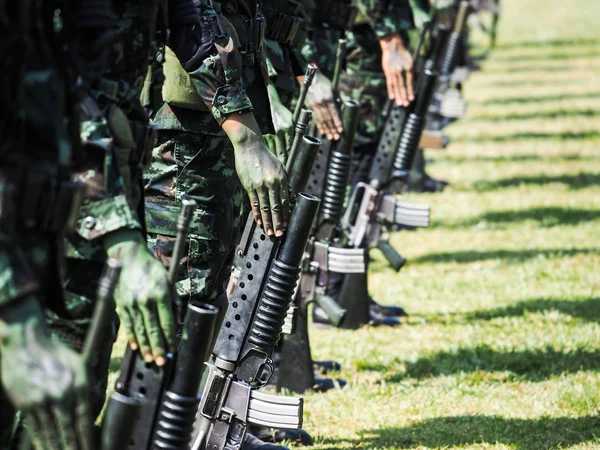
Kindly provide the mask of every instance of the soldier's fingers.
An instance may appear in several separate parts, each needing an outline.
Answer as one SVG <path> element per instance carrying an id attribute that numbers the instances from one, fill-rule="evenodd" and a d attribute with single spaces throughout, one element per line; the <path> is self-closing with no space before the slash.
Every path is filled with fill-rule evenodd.
<path id="1" fill-rule="evenodd" d="M 337 131 L 337 127 L 336 127 L 332 116 L 327 104 L 324 107 L 325 112 L 324 117 L 325 122 L 328 129 L 329 134 L 328 138 L 331 140 L 338 140 L 339 138 L 339 134 Z"/>
<path id="2" fill-rule="evenodd" d="M 265 232 L 268 236 L 272 236 L 274 234 L 271 215 L 271 208 L 269 198 L 269 190 L 265 185 L 257 191 L 260 203 L 260 210 L 263 223 L 263 228 Z"/>
<path id="3" fill-rule="evenodd" d="M 395 100 L 395 98 L 394 77 L 390 75 L 386 77 L 386 85 L 389 99 L 391 100 Z"/>
<path id="4" fill-rule="evenodd" d="M 54 450 L 50 445 L 49 436 L 46 428 L 50 423 L 48 418 L 39 414 L 39 411 L 24 412 L 26 424 L 26 430 L 35 450 Z"/>
<path id="5" fill-rule="evenodd" d="M 97 447 L 95 438 L 94 425 L 94 419 L 89 404 L 89 394 L 86 387 L 82 387 L 78 389 L 74 414 L 76 423 L 75 428 L 78 438 L 82 450 L 93 450 Z"/>
<path id="6" fill-rule="evenodd" d="M 403 74 L 401 71 L 397 76 L 396 80 L 396 85 L 398 93 L 403 105 L 406 106 L 408 105 L 408 101 L 406 88 L 404 82 Z"/>
<path id="7" fill-rule="evenodd" d="M 280 237 L 283 236 L 283 218 L 279 184 L 277 184 L 269 188 L 269 197 L 272 217 L 275 234 L 276 237 Z"/>
<path id="8" fill-rule="evenodd" d="M 330 124 L 329 118 L 329 114 L 327 108 L 322 106 L 323 105 L 319 105 L 315 108 L 318 112 L 319 122 L 323 131 L 322 130 L 322 134 L 326 136 L 328 140 L 333 140 L 333 133 Z"/>
<path id="9" fill-rule="evenodd" d="M 405 73 L 405 78 L 407 93 L 408 101 L 411 102 L 415 99 L 414 93 L 413 80 L 412 70 L 407 70 Z"/>
<path id="10" fill-rule="evenodd" d="M 248 192 L 248 196 L 250 201 L 251 207 L 255 222 L 260 226 L 262 223 L 260 209 L 260 204 L 257 193 L 255 190 L 253 190 Z"/>
<path id="11" fill-rule="evenodd" d="M 132 350 L 136 351 L 139 347 L 135 337 L 133 326 L 133 320 L 130 313 L 128 309 L 123 308 L 119 310 L 119 317 L 121 324 L 124 328 L 130 346 Z"/>
<path id="12" fill-rule="evenodd" d="M 146 332 L 143 314 L 138 305 L 136 303 L 131 309 L 131 314 L 133 321 L 133 326 L 136 340 L 139 346 L 139 349 L 146 362 L 151 363 L 153 360 L 150 344 Z"/>
<path id="13" fill-rule="evenodd" d="M 329 102 L 328 107 L 329 111 L 334 123 L 335 129 L 336 127 L 337 132 L 341 134 L 344 131 L 342 119 L 339 111 L 334 102 Z"/>
<path id="14" fill-rule="evenodd" d="M 287 186 L 286 188 L 280 187 L 280 191 L 279 196 L 281 202 L 282 208 L 282 213 L 283 229 L 286 230 L 289 222 L 289 195 Z"/>
<path id="15" fill-rule="evenodd" d="M 81 449 L 75 429 L 76 423 L 75 417 L 74 405 L 71 404 L 66 408 L 55 405 L 52 408 L 52 414 L 57 427 L 58 433 L 60 437 L 62 448 L 72 450 L 77 450 Z"/>
<path id="16" fill-rule="evenodd" d="M 148 338 L 152 358 L 159 367 L 164 365 L 166 361 L 165 356 L 165 340 L 163 337 L 162 330 L 160 325 L 158 312 L 156 302 L 153 298 L 140 306 L 146 334 Z"/>
<path id="17" fill-rule="evenodd" d="M 170 352 L 173 353 L 175 350 L 175 344 L 177 328 L 176 326 L 174 314 L 169 301 L 163 301 L 158 303 L 157 307 L 160 324 L 165 340 Z"/>

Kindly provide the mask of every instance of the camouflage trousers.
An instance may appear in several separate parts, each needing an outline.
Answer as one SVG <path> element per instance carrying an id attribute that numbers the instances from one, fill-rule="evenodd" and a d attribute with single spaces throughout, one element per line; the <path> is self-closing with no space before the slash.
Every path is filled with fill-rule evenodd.
<path id="1" fill-rule="evenodd" d="M 190 230 L 186 254 L 180 264 L 178 292 L 182 299 L 189 301 L 213 301 L 224 291 L 230 277 L 235 246 L 240 228 L 240 210 L 243 198 L 241 186 L 235 170 L 233 148 L 228 138 L 223 134 L 217 135 L 197 134 L 179 131 L 164 130 L 159 132 L 158 146 L 154 149 L 152 161 L 144 176 L 146 191 L 146 222 L 150 250 L 166 267 L 170 266 L 176 232 L 176 224 L 182 198 L 191 198 L 198 204 Z"/>

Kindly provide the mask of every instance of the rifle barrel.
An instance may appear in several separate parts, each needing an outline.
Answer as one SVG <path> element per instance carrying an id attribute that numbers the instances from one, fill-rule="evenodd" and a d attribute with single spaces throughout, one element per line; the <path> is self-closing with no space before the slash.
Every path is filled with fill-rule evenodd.
<path id="1" fill-rule="evenodd" d="M 300 91 L 299 97 L 296 106 L 293 117 L 293 121 L 296 125 L 298 123 L 300 116 L 302 110 L 305 102 L 308 91 L 314 80 L 317 70 L 317 65 L 309 64 L 305 75 L 303 81 Z"/>

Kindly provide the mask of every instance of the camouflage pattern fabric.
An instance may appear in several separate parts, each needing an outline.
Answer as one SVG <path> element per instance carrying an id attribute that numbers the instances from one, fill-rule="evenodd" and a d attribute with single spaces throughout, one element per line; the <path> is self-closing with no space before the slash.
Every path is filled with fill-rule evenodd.
<path id="1" fill-rule="evenodd" d="M 145 171 L 146 221 L 151 252 L 166 266 L 170 266 L 176 229 L 176 223 L 182 198 L 187 195 L 198 203 L 191 229 L 186 255 L 181 263 L 177 289 L 183 299 L 210 302 L 223 292 L 229 278 L 234 249 L 241 226 L 240 212 L 244 195 L 235 170 L 233 147 L 219 125 L 231 114 L 253 110 L 263 133 L 273 133 L 266 90 L 264 55 L 260 52 L 251 53 L 252 58 L 242 63 L 238 49 L 244 48 L 245 29 L 234 26 L 244 24 L 242 11 L 229 6 L 223 12 L 225 19 L 224 35 L 206 32 L 206 28 L 197 27 L 198 39 L 185 41 L 175 52 L 182 65 L 189 74 L 193 85 L 210 111 L 206 112 L 165 104 L 157 113 L 153 121 L 159 132 L 158 146 L 154 149 L 151 166 Z M 203 10 L 203 27 L 209 27 L 216 11 L 210 8 Z M 255 5 L 249 1 L 243 11 L 252 11 Z M 214 40 L 206 41 L 207 36 Z M 164 83 L 174 82 L 168 79 Z"/>
<path id="2" fill-rule="evenodd" d="M 202 135 L 176 131 L 165 131 L 160 134 L 159 145 L 154 150 L 152 164 L 145 172 L 146 198 L 146 220 L 149 237 L 149 246 L 154 255 L 166 266 L 170 266 L 180 202 L 183 197 L 194 199 L 198 204 L 190 230 L 188 248 L 182 261 L 177 289 L 182 299 L 187 301 L 198 300 L 214 300 L 222 291 L 222 287 L 229 279 L 233 248 L 238 231 L 241 187 L 235 171 L 233 147 L 225 135 Z"/>
<path id="3" fill-rule="evenodd" d="M 393 2 L 384 0 L 361 0 L 356 3 L 360 13 L 356 24 L 348 34 L 348 50 L 346 62 L 346 72 L 341 76 L 340 89 L 345 97 L 359 101 L 361 105 L 361 118 L 357 132 L 356 141 L 356 148 L 359 153 L 366 152 L 374 152 L 384 125 L 383 111 L 388 97 L 384 73 L 381 64 L 381 51 L 379 43 L 379 39 L 390 33 L 400 33 L 407 44 L 408 36 L 406 31 L 414 27 L 414 22 L 410 3 L 406 0 Z"/>

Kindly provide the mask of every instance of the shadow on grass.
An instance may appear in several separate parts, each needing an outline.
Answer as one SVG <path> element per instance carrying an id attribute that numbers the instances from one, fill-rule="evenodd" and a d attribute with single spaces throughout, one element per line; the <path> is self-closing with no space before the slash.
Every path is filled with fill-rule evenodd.
<path id="1" fill-rule="evenodd" d="M 578 300 L 569 300 L 554 298 L 540 298 L 525 300 L 512 304 L 491 309 L 443 314 L 438 313 L 410 316 L 414 321 L 409 320 L 405 323 L 408 325 L 422 326 L 423 322 L 448 325 L 457 324 L 463 324 L 474 321 L 488 321 L 505 318 L 522 317 L 534 313 L 546 313 L 557 311 L 563 315 L 567 315 L 585 322 L 600 322 L 600 297 L 593 297 L 588 299 Z"/>
<path id="2" fill-rule="evenodd" d="M 510 372 L 514 378 L 534 382 L 544 381 L 554 376 L 582 371 L 600 371 L 600 350 L 586 350 L 581 348 L 571 351 L 556 350 L 552 347 L 536 349 L 506 351 L 492 348 L 486 345 L 481 345 L 476 347 L 464 347 L 451 351 L 442 351 L 422 356 L 415 361 L 406 361 L 396 358 L 387 367 L 377 364 L 362 363 L 359 370 L 366 370 L 384 372 L 384 378 L 386 382 L 394 383 L 409 379 L 421 379 L 465 373 L 494 372 Z"/>
<path id="3" fill-rule="evenodd" d="M 558 84 L 562 85 L 568 82 L 562 79 L 534 79 L 530 78 L 524 78 L 504 80 L 490 79 L 483 79 L 476 82 L 478 86 L 508 87 L 513 87 L 517 88 L 522 87 L 529 87 L 546 86 Z M 589 78 L 585 78 L 581 77 L 571 77 L 568 83 L 573 84 L 590 83 Z"/>
<path id="4" fill-rule="evenodd" d="M 521 48 L 540 47 L 558 47 L 581 46 L 596 46 L 600 45 L 600 40 L 596 39 L 556 39 L 558 40 L 538 41 L 529 41 L 501 44 L 498 45 L 498 50 Z"/>
<path id="5" fill-rule="evenodd" d="M 500 155 L 494 156 L 479 155 L 467 156 L 454 156 L 448 153 L 447 155 L 437 156 L 433 159 L 428 159 L 426 164 L 449 163 L 455 164 L 470 163 L 478 163 L 482 162 L 486 163 L 513 162 L 524 162 L 539 161 L 550 162 L 573 161 L 592 161 L 600 159 L 600 155 L 596 154 L 581 155 L 575 154 L 555 155 L 533 154 Z"/>
<path id="6" fill-rule="evenodd" d="M 589 92 L 591 93 L 572 94 L 550 95 L 535 97 L 501 97 L 489 99 L 484 101 L 470 100 L 468 105 L 496 105 L 519 104 L 540 103 L 562 101 L 568 100 L 571 101 L 576 100 L 595 99 L 600 98 L 600 92 Z"/>
<path id="7" fill-rule="evenodd" d="M 520 262 L 535 258 L 562 257 L 570 257 L 582 254 L 600 254 L 600 248 L 584 248 L 566 249 L 556 248 L 554 249 L 535 249 L 513 250 L 496 250 L 480 251 L 472 250 L 448 252 L 432 253 L 411 259 L 411 264 L 440 263 L 461 263 L 465 264 L 489 260 L 504 260 L 507 262 Z"/>
<path id="8" fill-rule="evenodd" d="M 598 110 L 588 109 L 557 109 L 559 110 L 552 111 L 525 113 L 513 113 L 502 115 L 490 115 L 484 114 L 472 117 L 472 121 L 499 122 L 520 120 L 541 119 L 557 119 L 564 118 L 587 117 L 595 117 L 599 114 Z"/>
<path id="9" fill-rule="evenodd" d="M 491 227 L 528 221 L 535 221 L 537 226 L 546 228 L 555 226 L 566 225 L 571 226 L 600 219 L 600 213 L 596 210 L 554 207 L 540 207 L 521 210 L 515 210 L 493 211 L 485 213 L 479 216 L 454 222 L 435 222 L 434 228 L 443 228 L 456 229 L 472 227 L 477 225 L 483 223 Z"/>
<path id="10" fill-rule="evenodd" d="M 485 73 L 491 75 L 504 73 L 508 75 L 513 74 L 535 72 L 553 73 L 578 72 L 582 70 L 582 67 L 574 66 L 566 66 L 562 64 L 548 66 L 546 65 L 527 65 L 515 67 L 506 66 L 492 67 L 488 66 L 484 68 Z M 591 66 L 588 70 L 595 70 L 596 66 Z M 590 61 L 596 61 L 596 59 L 590 59 Z"/>
<path id="11" fill-rule="evenodd" d="M 576 53 L 578 52 L 568 53 L 569 52 L 562 53 L 548 54 L 543 52 L 533 55 L 502 55 L 500 54 L 494 55 L 493 62 L 504 62 L 508 63 L 513 62 L 522 62 L 545 61 L 565 61 L 575 59 L 592 58 L 597 59 L 600 55 L 597 49 L 593 48 L 584 52 Z"/>
<path id="12" fill-rule="evenodd" d="M 545 450 L 570 446 L 586 442 L 597 443 L 600 432 L 600 417 L 594 416 L 572 417 L 543 417 L 527 419 L 480 415 L 461 415 L 426 419 L 403 428 L 385 428 L 360 431 L 360 439 L 324 439 L 325 449 L 335 445 L 335 449 L 412 448 L 448 448 L 478 445 L 491 446 L 501 444 L 521 450 Z"/>
<path id="13" fill-rule="evenodd" d="M 600 131 L 592 130 L 594 131 L 574 132 L 567 131 L 552 133 L 528 132 L 522 132 L 509 134 L 489 136 L 490 135 L 472 136 L 458 136 L 452 139 L 453 142 L 469 142 L 474 143 L 497 142 L 506 142 L 522 140 L 558 140 L 562 141 L 567 140 L 580 140 L 600 138 Z"/>
<path id="14" fill-rule="evenodd" d="M 560 299 L 536 299 L 523 301 L 513 305 L 463 314 L 466 319 L 481 320 L 491 320 L 499 318 L 512 317 L 521 317 L 529 313 L 557 311 L 564 314 L 587 321 L 596 322 L 600 321 L 600 298 L 595 297 L 584 300 L 577 301 Z"/>
<path id="15" fill-rule="evenodd" d="M 548 175 L 517 176 L 515 177 L 489 181 L 484 180 L 474 183 L 474 190 L 478 192 L 486 192 L 506 188 L 511 188 L 529 184 L 542 185 L 557 183 L 566 185 L 569 189 L 576 190 L 600 185 L 600 173 L 592 173 L 582 172 L 578 174 Z"/>

